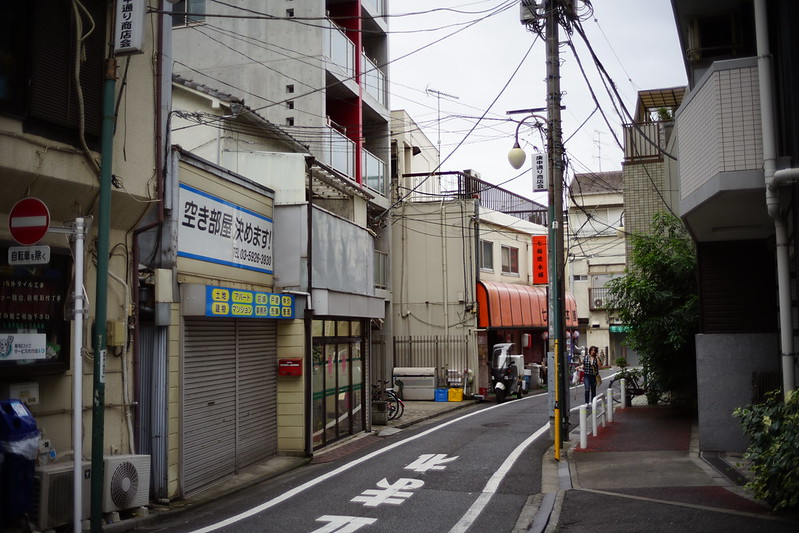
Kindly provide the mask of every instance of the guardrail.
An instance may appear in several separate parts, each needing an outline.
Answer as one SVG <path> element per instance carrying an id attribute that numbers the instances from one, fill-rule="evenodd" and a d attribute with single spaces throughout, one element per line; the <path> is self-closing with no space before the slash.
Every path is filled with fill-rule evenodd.
<path id="1" fill-rule="evenodd" d="M 605 395 L 599 395 L 593 398 L 591 405 L 591 413 L 590 413 L 592 432 L 592 436 L 598 436 L 598 423 L 601 423 L 602 427 L 606 427 L 607 423 L 613 422 L 613 399 L 611 390 L 607 390 Z M 580 433 L 580 449 L 587 449 L 588 414 L 587 411 L 588 404 L 584 404 L 579 407 Z"/>

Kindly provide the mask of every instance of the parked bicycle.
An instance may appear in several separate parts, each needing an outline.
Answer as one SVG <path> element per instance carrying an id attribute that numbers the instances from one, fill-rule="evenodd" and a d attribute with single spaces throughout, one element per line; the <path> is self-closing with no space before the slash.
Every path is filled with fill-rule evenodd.
<path id="1" fill-rule="evenodd" d="M 374 384 L 372 398 L 373 401 L 386 401 L 386 415 L 388 420 L 392 420 L 400 418 L 404 412 L 404 402 L 396 393 L 392 387 L 383 387 L 390 382 L 385 381 L 381 384 Z"/>
<path id="2" fill-rule="evenodd" d="M 624 369 L 617 374 L 611 381 L 609 385 L 614 402 L 621 403 L 622 391 L 621 383 L 623 378 L 625 385 L 625 392 L 628 406 L 635 396 L 644 395 L 647 397 L 648 403 L 658 403 L 661 401 L 663 394 L 659 387 L 639 369 Z"/>

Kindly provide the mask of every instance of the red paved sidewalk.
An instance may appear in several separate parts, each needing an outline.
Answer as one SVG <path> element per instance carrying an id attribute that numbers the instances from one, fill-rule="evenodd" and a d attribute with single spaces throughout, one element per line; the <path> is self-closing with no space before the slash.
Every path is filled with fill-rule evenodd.
<path id="1" fill-rule="evenodd" d="M 575 453 L 621 451 L 688 451 L 690 447 L 691 429 L 694 417 L 691 411 L 683 408 L 664 406 L 654 406 L 650 407 L 631 407 L 614 410 L 614 422 L 598 428 L 598 436 L 594 437 L 589 434 L 587 449 L 574 448 Z"/>

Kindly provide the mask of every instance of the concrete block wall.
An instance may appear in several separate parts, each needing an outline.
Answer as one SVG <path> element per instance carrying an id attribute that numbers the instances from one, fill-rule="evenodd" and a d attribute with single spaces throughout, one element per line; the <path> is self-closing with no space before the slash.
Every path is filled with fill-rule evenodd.
<path id="1" fill-rule="evenodd" d="M 696 336 L 699 446 L 702 451 L 744 452 L 749 442 L 742 432 L 738 420 L 731 415 L 736 408 L 752 403 L 752 372 L 776 372 L 780 370 L 780 355 L 777 334 L 743 334 L 701 334 Z"/>

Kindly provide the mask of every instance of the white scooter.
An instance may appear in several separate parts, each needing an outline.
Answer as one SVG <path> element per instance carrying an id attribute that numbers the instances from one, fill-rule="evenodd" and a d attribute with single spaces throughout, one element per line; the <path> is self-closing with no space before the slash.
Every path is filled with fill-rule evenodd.
<path id="1" fill-rule="evenodd" d="M 515 343 L 500 343 L 493 346 L 491 362 L 491 380 L 497 403 L 502 403 L 506 398 L 515 394 L 520 399 L 523 394 L 527 394 L 527 384 L 523 378 L 524 359 L 523 355 L 513 353 L 517 351 Z"/>

